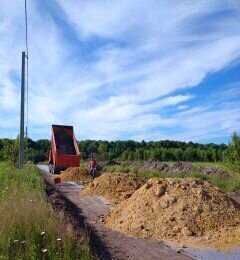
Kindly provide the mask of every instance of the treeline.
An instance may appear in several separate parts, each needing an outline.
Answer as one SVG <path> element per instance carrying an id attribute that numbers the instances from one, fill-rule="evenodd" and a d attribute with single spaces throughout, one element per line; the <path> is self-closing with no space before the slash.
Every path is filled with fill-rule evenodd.
<path id="1" fill-rule="evenodd" d="M 98 160 L 145 160 L 154 159 L 162 161 L 188 161 L 192 162 L 197 161 L 214 162 L 223 161 L 228 146 L 224 144 L 216 145 L 218 144 L 201 144 L 190 142 L 171 141 L 169 140 L 161 141 L 139 142 L 128 140 L 130 141 L 102 141 L 87 140 L 78 142 L 82 157 L 85 160 L 93 156 Z M 26 155 L 26 159 L 35 162 L 42 162 L 47 160 L 48 151 L 50 150 L 50 141 L 45 139 L 34 141 L 29 138 L 25 142 L 26 150 L 25 148 Z M 19 139 L 0 139 L 0 160 L 5 160 L 10 157 L 12 162 L 16 163 L 18 159 L 19 143 Z"/>
<path id="2" fill-rule="evenodd" d="M 47 160 L 48 151 L 50 150 L 50 141 L 46 139 L 42 139 L 37 141 L 33 141 L 33 140 L 29 138 L 27 140 L 25 137 L 25 161 L 31 161 L 35 163 L 39 162 L 43 162 Z M 14 165 L 16 165 L 18 161 L 19 147 L 19 139 L 8 139 L 4 138 L 6 139 L 0 139 L 0 161 L 7 160 L 11 161 Z"/>
<path id="3" fill-rule="evenodd" d="M 86 140 L 79 142 L 79 147 L 82 154 L 83 159 L 87 159 L 93 155 L 98 158 L 102 160 L 111 160 L 115 159 L 122 160 L 145 160 L 154 159 L 162 161 L 192 161 L 190 162 L 199 161 L 214 162 L 223 161 L 227 145 L 223 144 L 218 145 L 213 143 L 209 144 L 200 144 L 191 142 L 185 143 L 187 142 L 173 141 L 168 140 L 162 141 L 139 142 L 133 141 L 116 141 L 112 142 L 104 141 L 98 141 Z"/>

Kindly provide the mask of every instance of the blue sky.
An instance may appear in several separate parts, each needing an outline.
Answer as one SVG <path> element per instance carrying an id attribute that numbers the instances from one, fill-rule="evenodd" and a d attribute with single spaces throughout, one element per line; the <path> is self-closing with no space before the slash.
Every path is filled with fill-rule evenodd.
<path id="1" fill-rule="evenodd" d="M 122 140 L 126 139 L 143 140 L 156 140 L 165 139 L 202 142 L 227 142 L 232 132 L 240 130 L 240 2 L 236 0 L 201 0 L 197 1 L 187 0 L 124 0 L 120 1 L 100 0 L 83 1 L 65 0 L 28 1 L 29 23 L 29 136 L 34 139 L 49 138 L 51 124 L 73 124 L 78 140 L 89 139 Z M 19 126 L 21 52 L 24 48 L 24 1 L 20 0 L 11 1 L 1 0 L 0 6 L 0 137 L 12 138 L 17 137 Z"/>

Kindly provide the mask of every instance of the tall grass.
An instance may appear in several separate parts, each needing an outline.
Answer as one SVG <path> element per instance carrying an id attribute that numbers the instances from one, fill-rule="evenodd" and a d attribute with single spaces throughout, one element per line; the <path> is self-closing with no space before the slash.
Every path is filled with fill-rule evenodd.
<path id="1" fill-rule="evenodd" d="M 88 259 L 92 259 L 87 243 L 83 238 L 76 239 L 72 231 L 66 228 L 64 224 L 63 216 L 57 214 L 47 202 L 45 196 L 45 186 L 38 170 L 32 165 L 27 165 L 23 170 L 19 170 L 5 163 L 0 162 L 0 259 Z"/>

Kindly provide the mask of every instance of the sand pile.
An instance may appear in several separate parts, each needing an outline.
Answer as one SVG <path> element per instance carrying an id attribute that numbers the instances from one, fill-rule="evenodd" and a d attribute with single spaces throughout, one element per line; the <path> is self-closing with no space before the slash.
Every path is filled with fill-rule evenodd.
<path id="1" fill-rule="evenodd" d="M 90 175 L 89 174 L 87 169 L 82 167 L 71 167 L 66 170 L 60 175 L 61 181 L 65 182 L 70 181 L 71 181 L 83 184 L 88 184 L 92 179 Z"/>
<path id="2" fill-rule="evenodd" d="M 90 183 L 88 187 L 79 193 L 81 195 L 100 195 L 108 199 L 112 202 L 114 203 L 118 203 L 128 198 L 138 189 L 146 182 L 145 179 L 140 178 L 133 174 L 121 173 L 104 173 L 104 174 L 97 178 L 91 183 Z"/>
<path id="3" fill-rule="evenodd" d="M 228 234 L 234 234 L 240 225 L 240 206 L 232 200 L 224 193 L 209 183 L 195 178 L 182 179 L 178 178 L 158 179 L 155 178 L 150 180 L 138 190 L 127 200 L 120 203 L 112 213 L 106 217 L 106 224 L 113 229 L 123 233 L 141 238 L 152 238 L 180 243 L 184 243 L 190 245 L 219 247 L 225 245 L 227 240 L 229 244 Z M 240 238 L 236 241 L 230 245 L 236 244 L 240 246 Z"/>

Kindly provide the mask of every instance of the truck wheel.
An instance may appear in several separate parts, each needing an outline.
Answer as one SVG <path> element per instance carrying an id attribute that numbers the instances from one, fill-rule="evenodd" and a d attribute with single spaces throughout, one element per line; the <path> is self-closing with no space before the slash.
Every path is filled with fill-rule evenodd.
<path id="1" fill-rule="evenodd" d="M 57 170 L 53 164 L 52 167 L 52 174 L 59 174 L 60 172 L 58 169 Z"/>

